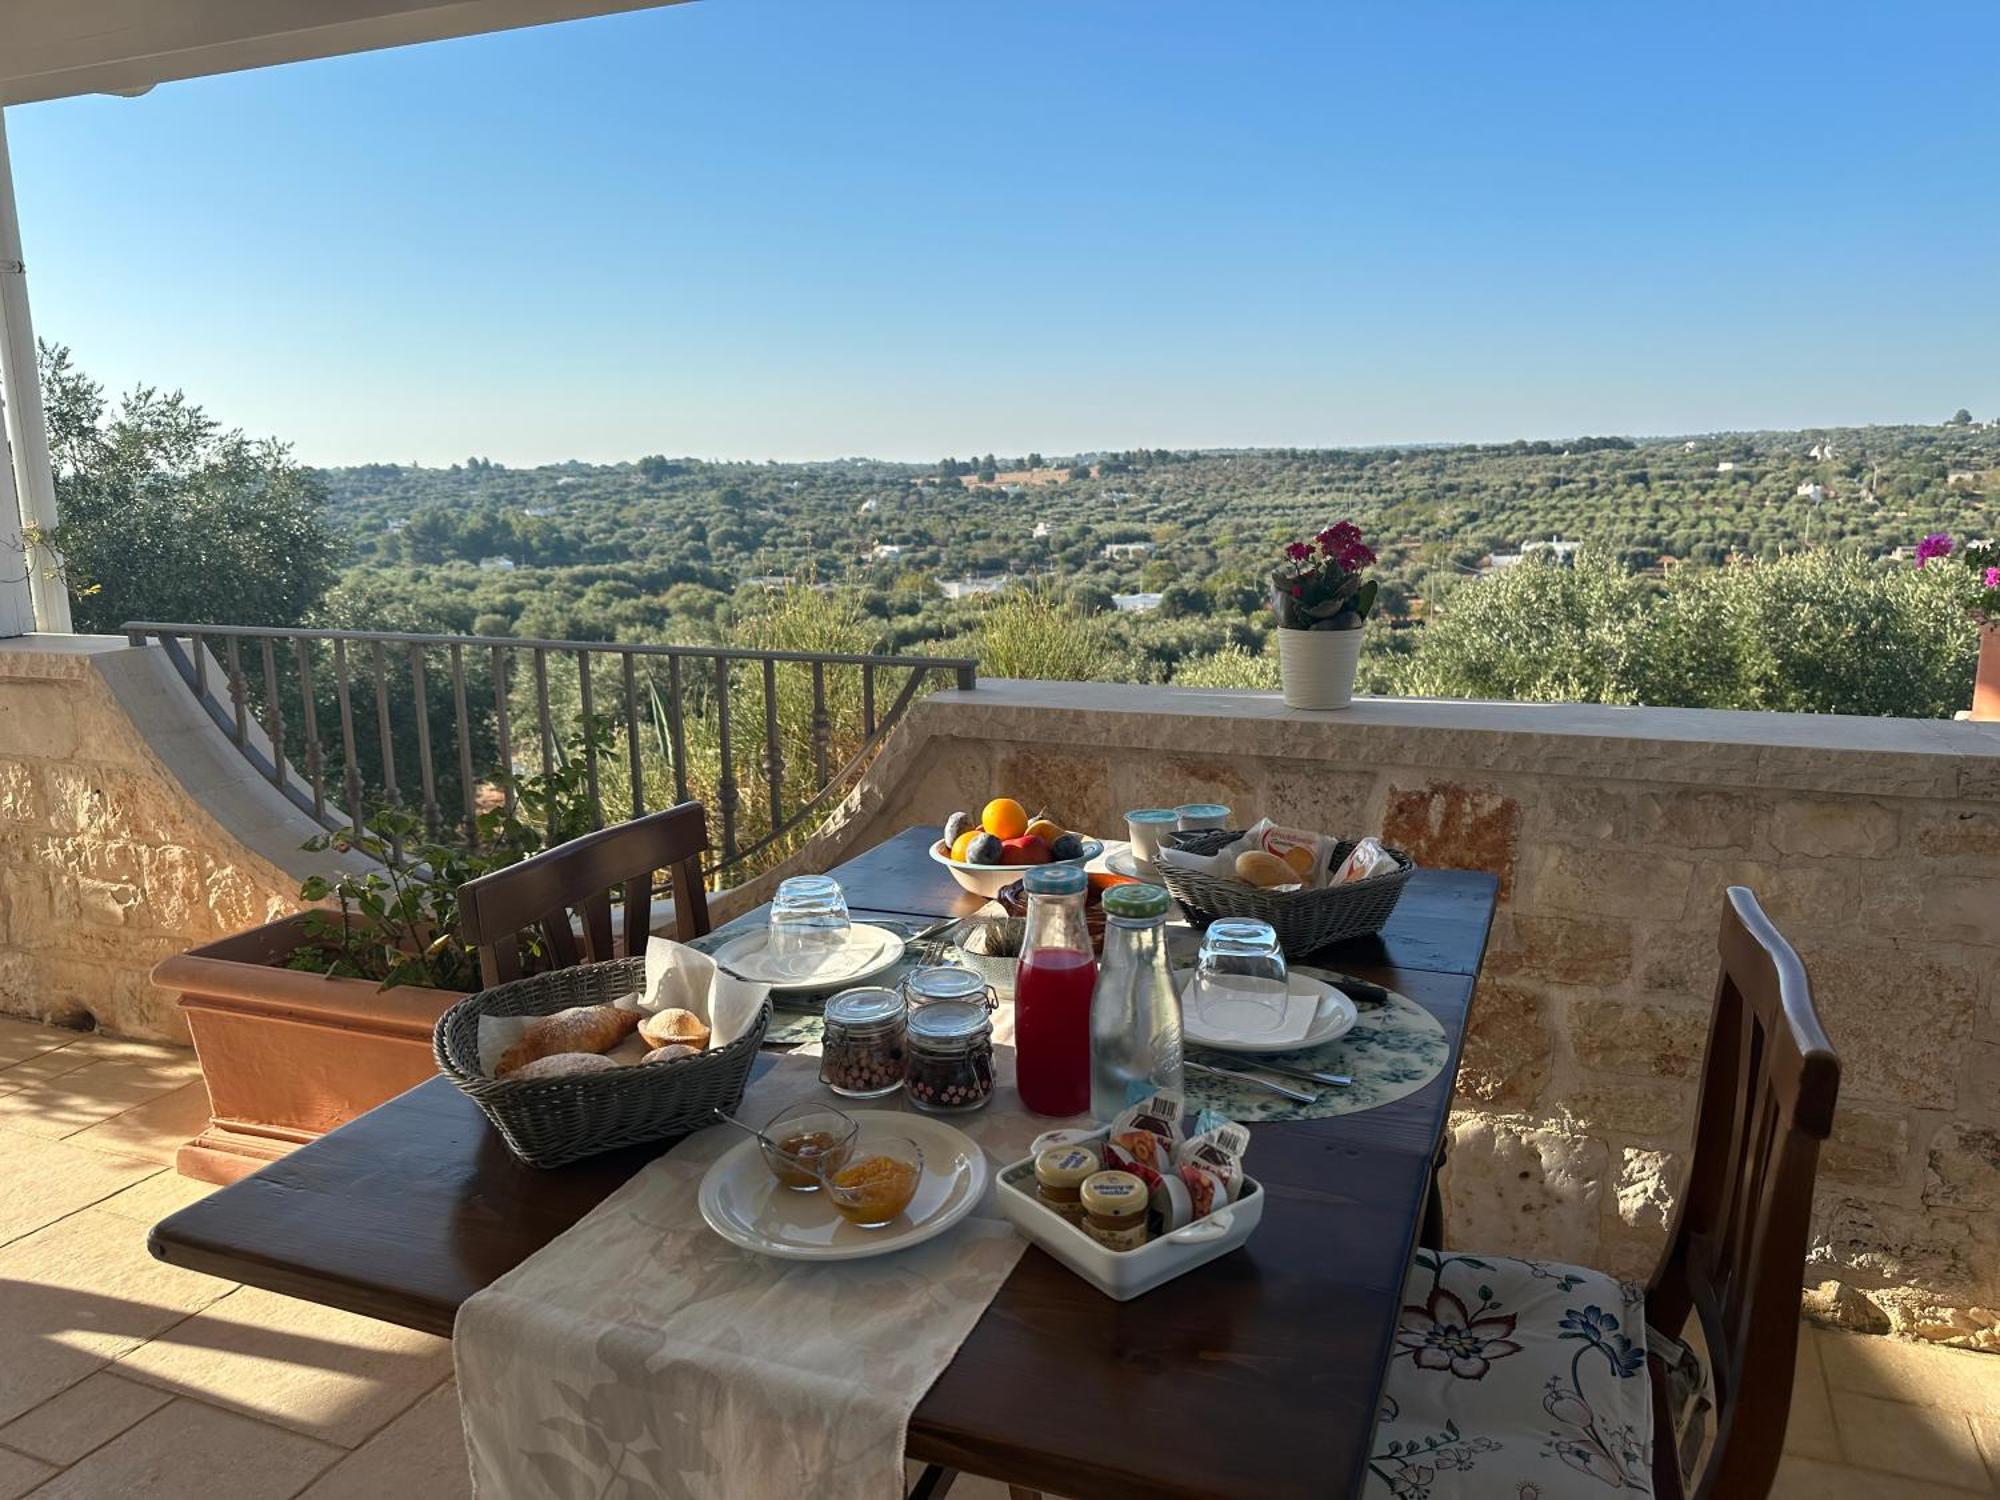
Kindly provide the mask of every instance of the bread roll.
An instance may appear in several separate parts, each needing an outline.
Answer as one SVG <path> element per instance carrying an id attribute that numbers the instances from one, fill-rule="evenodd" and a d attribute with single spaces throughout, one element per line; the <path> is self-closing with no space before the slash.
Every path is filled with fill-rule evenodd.
<path id="1" fill-rule="evenodd" d="M 1284 860 L 1263 850 L 1252 850 L 1240 854 L 1235 861 L 1235 872 L 1238 879 L 1257 886 L 1266 888 L 1299 883 L 1300 875 Z"/>
<path id="2" fill-rule="evenodd" d="M 701 1049 L 681 1043 L 672 1043 L 652 1051 L 642 1060 L 641 1065 L 671 1063 L 687 1057 L 698 1056 Z"/>
<path id="3" fill-rule="evenodd" d="M 685 1009 L 668 1008 L 646 1016 L 639 1022 L 639 1033 L 649 1046 L 659 1048 L 672 1044 L 687 1045 L 698 1050 L 707 1047 L 711 1034 L 710 1027 L 700 1017 Z"/>
<path id="4" fill-rule="evenodd" d="M 505 1075 L 509 1081 L 528 1081 L 584 1075 L 619 1070 L 621 1065 L 609 1057 L 595 1053 L 564 1052 L 541 1057 L 518 1066 Z"/>
<path id="5" fill-rule="evenodd" d="M 609 1050 L 639 1025 L 639 1012 L 609 1004 L 573 1007 L 529 1022 L 519 1039 L 502 1054 L 493 1072 L 496 1078 L 506 1077 L 530 1062 L 561 1053 L 601 1053 Z"/>

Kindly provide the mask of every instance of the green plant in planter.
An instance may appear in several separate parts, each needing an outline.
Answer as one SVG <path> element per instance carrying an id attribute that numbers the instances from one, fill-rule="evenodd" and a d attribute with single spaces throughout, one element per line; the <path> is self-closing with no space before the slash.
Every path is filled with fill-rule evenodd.
<path id="1" fill-rule="evenodd" d="M 1960 597 L 1967 614 L 1974 622 L 1983 626 L 2000 626 L 2000 540 L 1968 540 L 1956 543 L 1948 533 L 1934 533 L 1923 538 L 1916 548 L 1916 566 L 1921 569 L 1934 560 L 1946 559 L 1963 570 L 1963 582 L 1954 590 Z"/>
<path id="2" fill-rule="evenodd" d="M 1331 525 L 1309 541 L 1294 541 L 1285 548 L 1285 559 L 1270 574 L 1272 608 L 1281 629 L 1322 631 L 1359 630 L 1374 607 L 1378 591 L 1378 580 L 1361 578 L 1362 569 L 1376 562 L 1376 554 L 1364 544 L 1360 530 L 1349 520 Z"/>
<path id="3" fill-rule="evenodd" d="M 431 836 L 419 814 L 395 805 L 371 812 L 359 832 L 348 828 L 313 837 L 302 847 L 312 852 L 360 853 L 373 861 L 373 868 L 305 879 L 299 895 L 316 906 L 305 914 L 307 941 L 288 960 L 289 969 L 376 981 L 384 988 L 419 985 L 448 990 L 476 990 L 481 984 L 477 955 L 460 937 L 457 894 L 462 884 L 592 830 L 596 822 L 587 794 L 588 749 L 606 754 L 614 737 L 610 720 L 599 718 L 561 747 L 552 772 L 523 778 L 509 770 L 495 772 L 492 782 L 512 792 L 512 804 L 478 814 L 474 843 L 448 843 Z M 539 947 L 531 939 L 525 957 L 532 959 Z"/>

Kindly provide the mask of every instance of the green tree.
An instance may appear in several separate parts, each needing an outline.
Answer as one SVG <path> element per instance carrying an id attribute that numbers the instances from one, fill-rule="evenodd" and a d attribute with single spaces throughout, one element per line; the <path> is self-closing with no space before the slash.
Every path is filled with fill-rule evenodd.
<path id="1" fill-rule="evenodd" d="M 137 386 L 113 405 L 100 386 L 75 367 L 67 347 L 42 344 L 40 364 L 60 522 L 53 540 L 62 555 L 78 630 L 114 632 L 123 621 L 139 619 L 225 624 L 298 625 L 315 609 L 333 582 L 341 545 L 324 518 L 324 490 L 315 472 L 292 461 L 286 444 L 225 429 L 181 393 Z"/>

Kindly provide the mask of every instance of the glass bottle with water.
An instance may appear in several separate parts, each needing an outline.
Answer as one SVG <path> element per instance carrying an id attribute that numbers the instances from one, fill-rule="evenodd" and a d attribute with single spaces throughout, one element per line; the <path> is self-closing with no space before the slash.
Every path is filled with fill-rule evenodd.
<path id="1" fill-rule="evenodd" d="M 1107 1122 L 1134 1099 L 1162 1088 L 1183 1089 L 1181 1010 L 1167 962 L 1164 927 L 1169 907 L 1168 892 L 1151 884 L 1125 884 L 1105 892 L 1106 927 L 1101 965 L 1091 1004 L 1092 1116 Z"/>

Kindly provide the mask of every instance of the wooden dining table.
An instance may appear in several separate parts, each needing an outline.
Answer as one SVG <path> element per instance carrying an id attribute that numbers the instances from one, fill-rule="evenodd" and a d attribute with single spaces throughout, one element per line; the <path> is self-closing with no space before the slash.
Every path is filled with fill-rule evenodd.
<path id="1" fill-rule="evenodd" d="M 1438 1079 L 1402 1099 L 1332 1118 L 1256 1124 L 1250 1165 L 1269 1196 L 1261 1225 L 1244 1247 L 1127 1303 L 1110 1300 L 1034 1246 L 1029 1249 L 910 1419 L 907 1457 L 1075 1500 L 1268 1500 L 1359 1494 L 1408 1267 L 1440 1157 L 1462 1038 L 1496 900 L 1496 880 L 1482 872 L 1419 870 L 1383 932 L 1321 950 L 1309 962 L 1404 993 L 1442 1023 L 1451 1055 Z M 518 1164 L 467 1097 L 437 1077 L 154 1226 L 148 1245 L 165 1262 L 448 1337 L 459 1305 L 562 1234 L 672 1142 L 622 1150 L 551 1171 Z M 982 907 L 929 854 L 937 828 L 910 828 L 833 870 L 857 915 L 936 920 Z M 762 923 L 763 907 L 729 925 Z"/>

